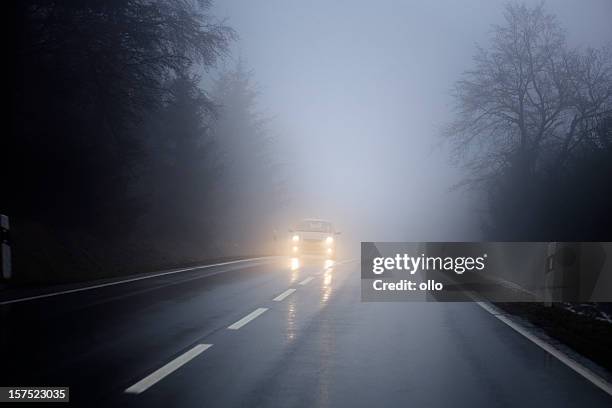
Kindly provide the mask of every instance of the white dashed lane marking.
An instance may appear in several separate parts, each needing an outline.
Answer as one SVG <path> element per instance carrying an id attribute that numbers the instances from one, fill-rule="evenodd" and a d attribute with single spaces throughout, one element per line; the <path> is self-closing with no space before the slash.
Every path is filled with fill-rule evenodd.
<path id="1" fill-rule="evenodd" d="M 283 300 L 290 295 L 296 291 L 296 289 L 292 288 L 290 288 L 277 296 L 272 300 L 275 301 L 279 302 Z"/>
<path id="2" fill-rule="evenodd" d="M 125 390 L 125 393 L 134 394 L 140 394 L 194 358 L 212 346 L 212 344 L 199 344 L 194 347 L 144 378 Z"/>
<path id="3" fill-rule="evenodd" d="M 241 319 L 229 326 L 228 329 L 234 330 L 238 330 L 239 329 L 262 314 L 268 310 L 267 308 L 259 308 L 257 309 Z"/>
<path id="4" fill-rule="evenodd" d="M 309 282 L 313 280 L 313 276 L 309 277 L 300 282 L 299 285 L 305 285 L 309 283 Z"/>

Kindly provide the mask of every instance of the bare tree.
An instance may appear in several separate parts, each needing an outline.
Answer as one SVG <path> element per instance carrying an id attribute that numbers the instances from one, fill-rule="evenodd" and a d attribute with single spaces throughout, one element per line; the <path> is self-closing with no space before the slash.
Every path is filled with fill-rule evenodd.
<path id="1" fill-rule="evenodd" d="M 482 229 L 488 238 L 499 240 L 560 240 L 608 239 L 612 226 L 612 219 L 608 214 L 612 199 L 609 183 L 612 156 L 610 128 L 612 121 L 612 50 L 610 46 L 599 49 L 570 49 L 566 43 L 565 34 L 553 15 L 547 13 L 542 5 L 531 8 L 511 2 L 504 10 L 505 23 L 494 27 L 489 47 L 478 47 L 473 68 L 462 75 L 455 88 L 456 116 L 444 133 L 451 143 L 456 162 L 465 166 L 469 173 L 462 185 L 481 189 L 486 194 L 488 208 Z"/>
<path id="2" fill-rule="evenodd" d="M 545 164 L 552 160 L 560 167 L 566 162 L 568 156 L 578 145 L 585 143 L 601 118 L 609 115 L 612 104 L 611 81 L 612 75 L 609 49 L 580 51 L 567 49 L 564 31 L 552 15 L 547 13 L 542 5 L 532 8 L 512 3 L 505 7 L 505 24 L 493 27 L 494 35 L 489 49 L 479 47 L 474 59 L 475 67 L 465 73 L 456 84 L 454 95 L 457 110 L 455 121 L 450 124 L 445 133 L 451 140 L 456 158 L 467 165 L 472 174 L 467 183 L 489 182 L 494 176 L 513 168 L 519 180 L 526 182 Z"/>
<path id="3" fill-rule="evenodd" d="M 554 149 L 555 153 L 553 169 L 558 170 L 565 166 L 575 150 L 582 148 L 608 149 L 610 141 L 600 131 L 612 118 L 612 47 L 606 47 L 600 50 L 589 49 L 583 54 L 574 53 L 572 58 L 569 105 L 560 121 L 559 132 L 556 136 Z"/>

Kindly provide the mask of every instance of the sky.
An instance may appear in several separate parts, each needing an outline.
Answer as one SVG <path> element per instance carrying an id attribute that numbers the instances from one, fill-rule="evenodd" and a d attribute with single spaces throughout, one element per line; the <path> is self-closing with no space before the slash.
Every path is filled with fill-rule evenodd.
<path id="1" fill-rule="evenodd" d="M 211 11 L 236 30 L 239 36 L 232 50 L 233 58 L 242 57 L 253 71 L 258 86 L 262 111 L 274 117 L 274 126 L 278 136 L 278 156 L 292 167 L 290 189 L 295 193 L 290 216 L 297 218 L 318 217 L 330 219 L 359 240 L 378 241 L 479 240 L 479 216 L 484 206 L 476 194 L 450 189 L 462 178 L 461 170 L 451 164 L 445 146 L 440 144 L 440 130 L 451 118 L 451 88 L 462 72 L 470 67 L 476 44 L 486 45 L 493 24 L 503 22 L 503 1 L 492 0 L 434 1 L 362 1 L 218 0 Z M 544 3 L 567 30 L 569 43 L 573 46 L 599 46 L 612 39 L 612 0 L 550 0 Z"/>

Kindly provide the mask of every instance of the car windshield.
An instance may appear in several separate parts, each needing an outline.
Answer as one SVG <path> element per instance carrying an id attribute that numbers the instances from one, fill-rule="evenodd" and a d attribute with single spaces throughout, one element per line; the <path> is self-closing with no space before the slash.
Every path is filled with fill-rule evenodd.
<path id="1" fill-rule="evenodd" d="M 312 232 L 319 232 L 332 233 L 332 228 L 331 223 L 322 221 L 310 220 L 304 220 L 299 223 L 296 228 L 297 231 Z"/>

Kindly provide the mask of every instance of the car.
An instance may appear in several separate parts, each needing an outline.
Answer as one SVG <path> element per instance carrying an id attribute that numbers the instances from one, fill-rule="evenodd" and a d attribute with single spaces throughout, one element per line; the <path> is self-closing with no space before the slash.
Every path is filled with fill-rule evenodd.
<path id="1" fill-rule="evenodd" d="M 319 256 L 323 256 L 329 259 L 336 259 L 337 237 L 341 232 L 336 231 L 332 223 L 326 220 L 314 219 L 304 219 L 296 224 L 294 228 L 289 230 L 291 234 L 290 241 L 290 252 L 291 256 L 313 255 Z"/>

